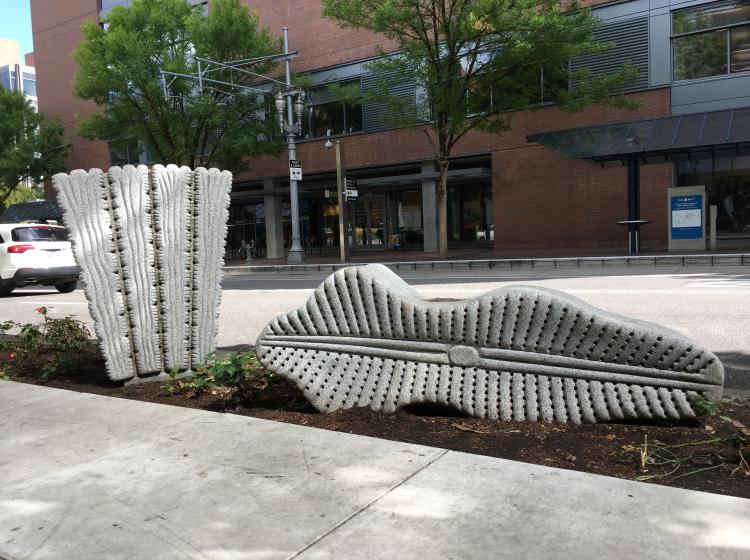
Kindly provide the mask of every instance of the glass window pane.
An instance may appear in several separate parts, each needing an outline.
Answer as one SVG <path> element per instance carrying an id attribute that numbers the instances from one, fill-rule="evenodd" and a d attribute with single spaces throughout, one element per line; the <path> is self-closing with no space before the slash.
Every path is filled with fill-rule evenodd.
<path id="1" fill-rule="evenodd" d="M 750 70 L 750 26 L 731 29 L 731 72 L 740 72 Z"/>
<path id="2" fill-rule="evenodd" d="M 311 130 L 313 137 L 321 137 L 326 136 L 328 130 L 331 130 L 331 134 L 340 134 L 345 133 L 344 106 L 344 102 L 334 102 L 312 107 Z"/>
<path id="3" fill-rule="evenodd" d="M 719 27 L 750 21 L 750 5 L 744 2 L 719 2 L 703 6 L 674 11 L 672 15 L 673 33 L 677 34 Z"/>
<path id="4" fill-rule="evenodd" d="M 68 241 L 66 230 L 59 228 L 52 228 L 43 225 L 28 227 L 16 228 L 11 231 L 11 237 L 13 241 L 29 242 L 46 241 Z"/>
<path id="5" fill-rule="evenodd" d="M 346 128 L 347 132 L 356 132 L 363 130 L 362 104 L 348 104 L 345 106 L 346 120 Z"/>
<path id="6" fill-rule="evenodd" d="M 115 142 L 110 142 L 109 145 L 110 164 L 114 166 L 122 166 L 130 163 L 128 152 L 128 143 L 125 141 L 119 141 Z"/>
<path id="7" fill-rule="evenodd" d="M 24 94 L 31 96 L 37 96 L 36 89 L 36 80 L 23 79 L 23 84 Z"/>
<path id="8" fill-rule="evenodd" d="M 244 204 L 244 222 L 253 222 L 255 218 L 255 212 L 254 214 L 255 207 L 255 203 Z"/>
<path id="9" fill-rule="evenodd" d="M 750 232 L 750 157 L 740 156 L 729 158 L 717 158 L 713 160 L 701 160 L 686 162 L 678 162 L 676 176 L 677 186 L 706 185 L 707 205 L 717 205 L 717 228 L 720 247 L 723 242 L 733 243 L 738 239 L 746 239 Z"/>
<path id="10" fill-rule="evenodd" d="M 727 73 L 727 30 L 717 31 L 675 38 L 673 39 L 674 81 L 694 79 L 725 74 Z"/>

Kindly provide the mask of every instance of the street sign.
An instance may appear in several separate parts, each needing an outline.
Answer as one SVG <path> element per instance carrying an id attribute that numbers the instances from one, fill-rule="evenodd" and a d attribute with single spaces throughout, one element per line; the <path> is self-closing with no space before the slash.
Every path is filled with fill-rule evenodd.
<path id="1" fill-rule="evenodd" d="M 295 181 L 302 181 L 302 164 L 300 160 L 289 160 L 290 176 L 290 180 Z"/>
<path id="2" fill-rule="evenodd" d="M 352 177 L 345 177 L 345 195 L 348 200 L 356 200 L 358 197 L 357 183 L 357 179 Z"/>

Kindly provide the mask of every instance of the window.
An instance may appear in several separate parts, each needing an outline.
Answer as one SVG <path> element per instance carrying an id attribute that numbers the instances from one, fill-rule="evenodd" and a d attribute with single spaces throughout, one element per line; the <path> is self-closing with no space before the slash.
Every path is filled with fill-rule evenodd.
<path id="1" fill-rule="evenodd" d="M 12 84 L 10 77 L 10 71 L 6 69 L 7 68 L 3 68 L 0 74 L 0 87 L 7 89 L 13 89 Z"/>
<path id="2" fill-rule="evenodd" d="M 706 185 L 707 205 L 717 206 L 717 229 L 719 240 L 745 239 L 750 238 L 750 156 L 736 156 L 734 157 L 719 157 L 712 159 L 689 160 L 676 162 L 676 186 Z"/>
<path id="3" fill-rule="evenodd" d="M 307 138 L 325 137 L 329 129 L 333 135 L 363 131 L 362 106 L 360 102 L 344 101 L 332 93 L 327 86 L 310 89 L 308 110 L 303 120 L 303 136 Z M 359 80 L 341 83 L 342 87 L 360 86 Z"/>
<path id="4" fill-rule="evenodd" d="M 672 12 L 673 81 L 690 80 L 741 72 L 750 71 L 750 6 L 744 2 L 725 1 Z"/>
<path id="5" fill-rule="evenodd" d="M 23 89 L 25 94 L 27 95 L 36 97 L 37 93 L 36 92 L 36 82 L 34 74 L 30 74 L 23 73 Z"/>
<path id="6" fill-rule="evenodd" d="M 246 258 L 246 254 L 240 255 L 240 248 L 243 241 L 254 247 L 254 256 L 264 256 L 266 244 L 265 221 L 265 210 L 264 203 L 255 201 L 245 202 L 237 201 L 230 206 L 229 212 L 227 246 L 226 245 L 227 257 L 233 260 Z"/>
<path id="7" fill-rule="evenodd" d="M 129 164 L 138 165 L 140 162 L 141 149 L 139 149 L 139 145 L 137 140 L 125 140 L 121 141 L 109 142 L 110 161 L 112 166 L 121 166 Z"/>
<path id="8" fill-rule="evenodd" d="M 20 242 L 57 241 L 67 241 L 68 239 L 66 230 L 62 228 L 52 228 L 48 226 L 35 226 L 31 227 L 26 227 L 16 228 L 12 230 L 11 235 L 13 241 Z"/>

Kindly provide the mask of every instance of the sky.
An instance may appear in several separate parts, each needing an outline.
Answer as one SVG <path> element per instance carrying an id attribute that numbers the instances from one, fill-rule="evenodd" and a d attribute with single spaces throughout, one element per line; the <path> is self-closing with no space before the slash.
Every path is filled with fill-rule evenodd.
<path id="1" fill-rule="evenodd" d="M 30 0 L 0 0 L 0 38 L 9 39 L 19 42 L 22 56 L 26 53 L 33 51 L 32 30 L 30 8 Z"/>

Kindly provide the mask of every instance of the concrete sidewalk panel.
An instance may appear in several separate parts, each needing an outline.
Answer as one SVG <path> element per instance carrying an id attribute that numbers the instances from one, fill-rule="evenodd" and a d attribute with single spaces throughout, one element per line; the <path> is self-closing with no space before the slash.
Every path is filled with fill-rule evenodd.
<path id="1" fill-rule="evenodd" d="M 25 402 L 25 407 L 7 407 L 3 418 L 14 423 L 0 430 L 0 449 L 6 451 L 8 441 L 38 442 L 6 460 L 1 469 L 25 474 L 13 485 L 0 489 L 0 557 L 10 560 L 193 559 L 210 560 L 333 559 L 413 559 L 558 558 L 739 559 L 750 555 L 750 500 L 687 491 L 630 481 L 232 415 L 0 382 L 3 400 Z M 29 458 L 38 460 L 47 455 L 55 458 L 56 468 L 43 473 L 28 469 Z M 34 391 L 57 400 L 28 398 Z M 129 431 L 121 430 L 124 418 L 135 426 Z M 73 453 L 88 448 L 94 456 Z"/>
<path id="2" fill-rule="evenodd" d="M 37 439 L 45 444 L 26 450 L 27 458 L 39 458 L 49 453 L 56 456 L 57 469 L 43 473 L 28 469 L 28 461 L 15 454 L 3 468 L 27 472 L 22 481 L 0 490 L 0 556 L 15 560 L 65 558 L 81 560 L 108 558 L 146 558 L 153 560 L 172 558 L 285 558 L 309 545 L 443 453 L 439 450 L 237 416 L 94 396 L 99 409 L 91 409 L 83 394 L 57 390 L 57 397 L 81 424 L 74 430 L 63 430 L 48 438 L 49 424 L 16 422 L 14 436 Z M 122 419 L 116 404 L 127 404 L 129 418 L 142 416 L 152 421 L 129 434 L 115 429 Z M 177 426 L 163 423 L 158 412 L 165 409 L 181 413 L 183 421 Z M 75 456 L 76 445 L 98 452 L 96 457 Z M 23 416 L 41 414 L 31 406 Z M 5 450 L 7 431 L 0 445 Z"/>
<path id="3" fill-rule="evenodd" d="M 37 386 L 29 385 L 23 385 L 19 388 L 15 386 L 22 384 L 8 383 L 0 382 L 0 413 L 11 409 L 33 404 L 42 401 L 54 400 L 55 393 L 51 391 L 39 391 Z"/>
<path id="4" fill-rule="evenodd" d="M 348 560 L 459 558 L 465 560 L 537 558 L 618 560 L 641 557 L 653 560 L 683 558 L 739 559 L 750 557 L 750 500 L 670 488 L 595 475 L 454 452 L 449 452 L 355 517 L 333 534 L 322 539 L 298 557 L 305 560 L 344 558 Z"/>

